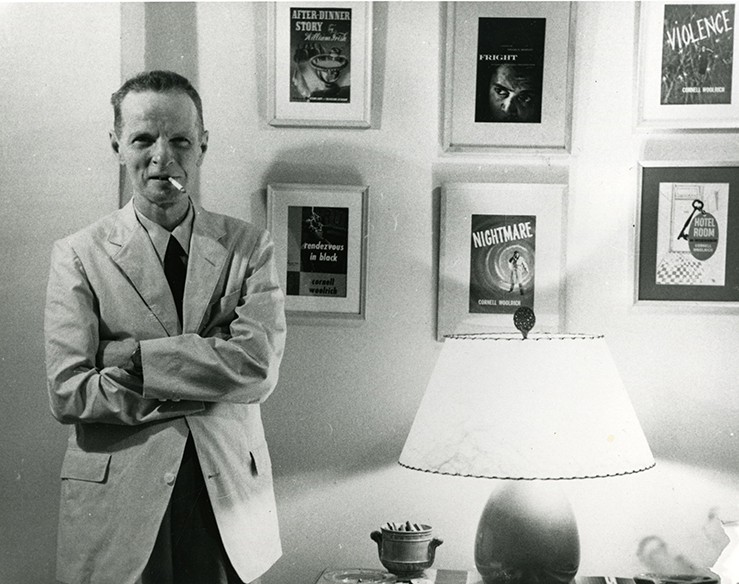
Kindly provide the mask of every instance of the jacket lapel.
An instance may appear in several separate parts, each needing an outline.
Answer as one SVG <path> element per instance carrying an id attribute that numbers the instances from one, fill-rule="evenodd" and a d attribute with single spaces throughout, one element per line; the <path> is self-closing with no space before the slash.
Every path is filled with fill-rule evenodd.
<path id="1" fill-rule="evenodd" d="M 167 285 L 163 269 L 147 233 L 136 218 L 132 200 L 120 210 L 117 219 L 108 237 L 109 251 L 112 259 L 126 275 L 143 300 L 170 336 L 181 333 L 174 301 Z"/>
<path id="2" fill-rule="evenodd" d="M 198 332 L 204 315 L 218 283 L 225 262 L 228 255 L 228 251 L 221 241 L 225 233 L 220 222 L 216 221 L 211 214 L 196 205 L 190 244 L 190 252 L 188 256 L 188 268 L 183 307 L 184 332 Z"/>

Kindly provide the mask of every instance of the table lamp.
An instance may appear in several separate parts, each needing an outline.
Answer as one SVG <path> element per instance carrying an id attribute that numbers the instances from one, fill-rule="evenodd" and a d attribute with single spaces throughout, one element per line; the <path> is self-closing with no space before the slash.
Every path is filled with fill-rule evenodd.
<path id="1" fill-rule="evenodd" d="M 485 584 L 512 583 L 563 583 L 573 581 L 580 563 L 579 534 L 572 509 L 557 483 L 563 480 L 608 477 L 640 472 L 653 467 L 655 462 L 603 337 L 575 334 L 475 334 L 447 336 L 398 462 L 407 468 L 441 474 L 506 480 L 502 488 L 494 489 L 479 520 L 475 543 L 475 563 Z"/>

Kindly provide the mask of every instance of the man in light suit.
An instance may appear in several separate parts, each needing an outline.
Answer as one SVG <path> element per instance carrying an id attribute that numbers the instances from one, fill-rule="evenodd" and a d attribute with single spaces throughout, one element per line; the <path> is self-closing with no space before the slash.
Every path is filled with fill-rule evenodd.
<path id="1" fill-rule="evenodd" d="M 54 244 L 48 287 L 45 326 L 48 388 L 52 413 L 61 423 L 73 425 L 62 467 L 57 579 L 67 583 L 138 584 L 205 584 L 250 582 L 266 571 L 281 554 L 270 463 L 259 407 L 275 387 L 285 339 L 284 298 L 278 284 L 271 241 L 266 231 L 243 221 L 203 210 L 185 194 L 205 155 L 209 134 L 204 130 L 201 99 L 185 77 L 157 70 L 130 79 L 112 97 L 116 125 L 109 138 L 133 186 L 133 199 L 121 209 Z"/>

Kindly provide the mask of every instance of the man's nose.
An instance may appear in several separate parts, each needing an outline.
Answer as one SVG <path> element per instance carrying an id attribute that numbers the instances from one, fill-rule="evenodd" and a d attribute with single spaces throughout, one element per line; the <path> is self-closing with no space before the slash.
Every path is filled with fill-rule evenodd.
<path id="1" fill-rule="evenodd" d="M 172 149 L 167 140 L 159 139 L 154 144 L 152 152 L 152 162 L 162 169 L 168 166 L 174 162 L 174 158 Z"/>

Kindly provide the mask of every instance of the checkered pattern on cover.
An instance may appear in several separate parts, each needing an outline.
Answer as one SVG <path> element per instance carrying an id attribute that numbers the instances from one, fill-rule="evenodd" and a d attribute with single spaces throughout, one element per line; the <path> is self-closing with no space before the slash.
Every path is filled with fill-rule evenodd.
<path id="1" fill-rule="evenodd" d="M 703 270 L 702 263 L 691 255 L 689 252 L 671 252 L 662 258 L 656 270 L 656 283 L 659 285 L 695 285 L 701 282 L 703 274 Z"/>

